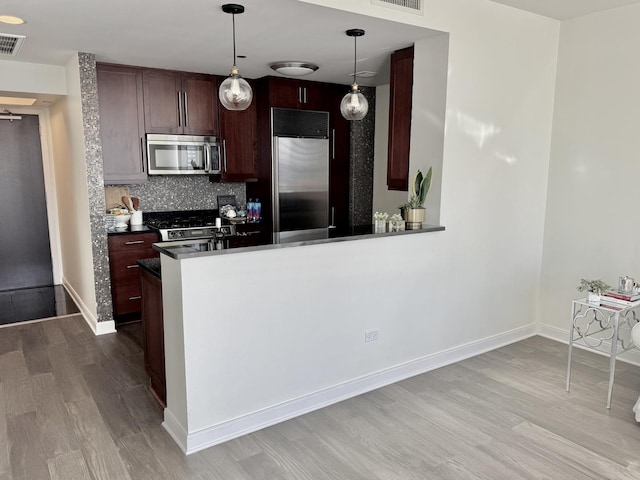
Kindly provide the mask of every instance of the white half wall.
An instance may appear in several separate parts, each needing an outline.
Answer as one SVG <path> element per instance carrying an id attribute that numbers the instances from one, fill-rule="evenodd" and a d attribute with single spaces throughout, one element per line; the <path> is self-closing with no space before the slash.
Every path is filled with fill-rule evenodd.
<path id="1" fill-rule="evenodd" d="M 581 295 L 575 290 L 580 278 L 602 279 L 617 287 L 618 276 L 630 275 L 640 281 L 640 225 L 634 213 L 640 203 L 640 107 L 640 70 L 637 47 L 640 42 L 640 4 L 635 4 L 582 17 L 563 22 L 561 28 L 557 83 L 543 257 L 539 323 L 569 331 L 570 300 Z"/>
<path id="2" fill-rule="evenodd" d="M 57 201 L 63 276 L 63 282 L 81 308 L 83 315 L 94 331 L 97 331 L 97 308 L 94 279 L 92 245 L 90 225 L 87 180 L 80 86 L 78 55 L 76 53 L 65 67 L 68 95 L 60 99 L 50 108 L 50 115 Z"/>
<path id="3" fill-rule="evenodd" d="M 535 330 L 530 314 L 513 315 L 522 308 L 518 297 L 504 298 L 499 310 L 472 302 L 464 303 L 442 278 L 447 276 L 449 257 L 438 253 L 445 250 L 451 235 L 446 231 L 336 243 L 176 260 L 162 256 L 167 402 L 164 425 L 185 451 L 189 453 L 346 398 L 533 335 Z M 365 331 L 378 330 L 379 340 L 365 344 Z"/>

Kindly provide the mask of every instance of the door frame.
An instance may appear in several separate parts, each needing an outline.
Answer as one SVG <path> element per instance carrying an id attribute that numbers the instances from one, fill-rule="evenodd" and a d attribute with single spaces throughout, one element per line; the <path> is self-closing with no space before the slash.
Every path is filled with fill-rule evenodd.
<path id="1" fill-rule="evenodd" d="M 14 114 L 19 115 L 38 115 L 40 133 L 42 164 L 43 168 L 46 205 L 48 224 L 53 277 L 54 284 L 58 285 L 62 284 L 63 272 L 62 272 L 61 249 L 59 229 L 57 200 L 55 184 L 55 172 L 50 123 L 49 109 L 44 108 L 8 106 L 7 108 Z"/>

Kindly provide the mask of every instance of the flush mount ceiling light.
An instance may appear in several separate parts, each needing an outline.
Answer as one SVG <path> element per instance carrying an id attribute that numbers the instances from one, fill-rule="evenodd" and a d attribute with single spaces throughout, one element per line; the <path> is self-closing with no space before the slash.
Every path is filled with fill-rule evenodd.
<path id="1" fill-rule="evenodd" d="M 243 13 L 245 9 L 244 6 L 237 4 L 226 4 L 221 7 L 224 12 L 232 15 L 233 31 L 233 65 L 229 77 L 222 82 L 219 89 L 219 98 L 222 104 L 226 109 L 237 111 L 246 110 L 251 104 L 253 93 L 251 88 L 247 81 L 240 76 L 236 63 L 235 21 L 235 15 Z"/>
<path id="2" fill-rule="evenodd" d="M 0 15 L 0 22 L 8 24 L 16 25 L 20 25 L 25 23 L 25 21 L 21 18 L 15 16 L 7 15 Z"/>
<path id="3" fill-rule="evenodd" d="M 358 89 L 356 68 L 357 56 L 357 37 L 364 36 L 365 31 L 361 29 L 351 29 L 346 31 L 346 35 L 354 38 L 354 64 L 353 83 L 350 92 L 345 95 L 342 100 L 340 106 L 340 110 L 343 117 L 348 120 L 360 120 L 364 118 L 368 111 L 368 102 L 367 100 Z"/>
<path id="4" fill-rule="evenodd" d="M 270 68 L 283 75 L 296 77 L 308 75 L 316 71 L 319 67 L 316 65 L 308 62 L 292 61 L 285 61 L 271 64 Z"/>

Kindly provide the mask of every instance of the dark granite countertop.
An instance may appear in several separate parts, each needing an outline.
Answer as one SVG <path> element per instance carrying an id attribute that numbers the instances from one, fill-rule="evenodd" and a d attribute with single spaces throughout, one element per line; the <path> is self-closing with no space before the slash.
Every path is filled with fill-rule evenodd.
<path id="1" fill-rule="evenodd" d="M 153 275 L 161 279 L 161 262 L 159 257 L 154 258 L 140 259 L 136 261 L 140 267 Z"/>
<path id="2" fill-rule="evenodd" d="M 117 235 L 125 235 L 139 233 L 146 233 L 154 231 L 144 225 L 136 225 L 132 226 L 128 224 L 126 229 L 122 229 L 108 228 L 107 231 L 108 236 Z"/>
<path id="3" fill-rule="evenodd" d="M 331 230 L 328 238 L 289 242 L 276 243 L 265 245 L 235 248 L 217 249 L 215 242 L 210 242 L 205 239 L 200 240 L 167 242 L 155 243 L 153 249 L 172 258 L 178 259 L 256 251 L 312 245 L 348 241 L 353 241 L 376 238 L 433 232 L 446 230 L 444 226 L 424 224 L 421 229 L 399 231 L 379 233 L 374 233 L 373 225 L 356 226 L 344 231 Z"/>

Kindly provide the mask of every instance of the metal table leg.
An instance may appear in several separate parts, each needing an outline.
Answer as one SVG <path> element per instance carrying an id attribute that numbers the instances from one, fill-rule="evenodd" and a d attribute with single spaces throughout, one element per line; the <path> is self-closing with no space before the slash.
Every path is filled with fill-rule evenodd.
<path id="1" fill-rule="evenodd" d="M 615 373 L 616 362 L 617 348 L 618 337 L 619 317 L 619 313 L 614 313 L 614 327 L 613 335 L 611 341 L 611 349 L 609 367 L 609 380 L 608 389 L 607 404 L 606 408 L 610 409 L 612 393 L 613 386 Z"/>
<path id="2" fill-rule="evenodd" d="M 576 309 L 577 307 L 575 303 L 572 303 L 571 318 L 569 333 L 569 340 L 568 359 L 566 381 L 566 391 L 569 392 L 570 390 L 571 366 L 572 360 L 572 353 L 575 322 Z"/>

